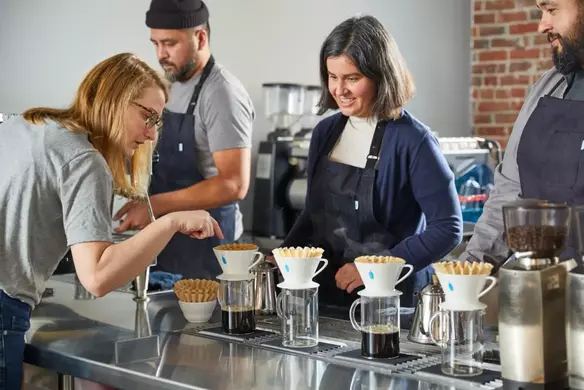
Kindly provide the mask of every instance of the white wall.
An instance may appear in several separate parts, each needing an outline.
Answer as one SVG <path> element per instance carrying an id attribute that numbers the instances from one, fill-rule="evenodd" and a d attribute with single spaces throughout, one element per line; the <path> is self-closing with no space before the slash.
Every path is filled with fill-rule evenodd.
<path id="1" fill-rule="evenodd" d="M 261 86 L 263 82 L 287 81 L 307 84 L 318 83 L 318 52 L 323 40 L 336 24 L 357 13 L 370 14 L 380 19 L 395 37 L 414 75 L 418 93 L 407 109 L 443 136 L 470 135 L 470 0 L 295 0 L 207 0 L 211 15 L 212 47 L 215 58 L 242 80 L 254 100 L 257 116 L 254 137 L 254 145 L 264 138 L 270 127 L 264 117 Z M 29 107 L 39 105 L 64 106 L 69 103 L 81 78 L 97 62 L 118 52 L 131 51 L 158 67 L 144 19 L 150 0 L 0 0 L 0 113 L 20 112 Z M 242 205 L 246 227 L 251 227 L 252 191 Z"/>

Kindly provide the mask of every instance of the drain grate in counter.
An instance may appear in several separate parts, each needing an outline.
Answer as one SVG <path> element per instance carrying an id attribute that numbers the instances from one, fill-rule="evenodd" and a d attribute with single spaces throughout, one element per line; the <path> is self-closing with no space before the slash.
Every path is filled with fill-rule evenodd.
<path id="1" fill-rule="evenodd" d="M 224 333 L 222 327 L 220 326 L 199 331 L 198 334 L 203 335 L 211 336 L 231 341 L 235 341 L 245 343 L 254 342 L 258 342 L 264 339 L 268 339 L 277 336 L 277 333 L 271 332 L 272 331 L 257 330 L 252 333 L 244 334 L 230 334 Z"/>
<path id="2" fill-rule="evenodd" d="M 368 358 L 361 355 L 361 349 L 356 349 L 346 352 L 340 353 L 334 356 L 335 359 L 339 359 L 349 361 L 354 361 L 359 363 L 372 364 L 385 367 L 388 366 L 397 366 L 409 363 L 412 363 L 418 360 L 422 359 L 422 357 L 414 355 L 405 354 L 401 354 L 394 358 L 383 359 L 381 358 Z"/>
<path id="3" fill-rule="evenodd" d="M 309 355 L 326 353 L 331 352 L 337 349 L 343 348 L 343 346 L 336 344 L 321 342 L 319 342 L 317 346 L 304 348 L 298 348 L 286 347 L 282 345 L 282 340 L 279 336 L 279 338 L 272 340 L 261 342 L 260 344 L 265 347 L 277 349 L 283 351 L 291 352 L 296 354 Z"/>
<path id="4" fill-rule="evenodd" d="M 486 385 L 492 382 L 498 382 L 502 381 L 500 372 L 484 369 L 483 370 L 482 374 L 474 376 L 452 376 L 444 374 L 441 369 L 441 364 L 437 364 L 422 369 L 417 372 L 420 373 L 426 373 L 446 378 L 462 381 L 471 382 L 479 384 Z"/>

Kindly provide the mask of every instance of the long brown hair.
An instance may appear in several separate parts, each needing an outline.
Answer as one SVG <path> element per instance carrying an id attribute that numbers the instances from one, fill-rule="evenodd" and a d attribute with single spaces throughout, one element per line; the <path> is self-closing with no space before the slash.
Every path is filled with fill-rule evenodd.
<path id="1" fill-rule="evenodd" d="M 120 53 L 104 60 L 92 68 L 81 83 L 72 104 L 67 109 L 59 109 L 43 107 L 29 109 L 23 113 L 24 119 L 37 125 L 47 120 L 52 120 L 75 133 L 87 134 L 91 143 L 104 157 L 112 173 L 116 193 L 133 198 L 143 198 L 147 193 L 150 176 L 150 167 L 154 143 L 144 143 L 132 155 L 129 173 L 126 157 L 123 151 L 124 135 L 124 120 L 126 112 L 132 101 L 141 96 L 147 87 L 159 87 L 164 93 L 166 102 L 168 98 L 168 86 L 161 76 L 147 64 L 132 53 Z"/>

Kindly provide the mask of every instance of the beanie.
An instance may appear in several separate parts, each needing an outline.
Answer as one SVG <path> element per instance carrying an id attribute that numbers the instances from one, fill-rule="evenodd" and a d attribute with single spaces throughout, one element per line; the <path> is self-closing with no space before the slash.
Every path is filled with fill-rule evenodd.
<path id="1" fill-rule="evenodd" d="M 199 0 L 152 0 L 150 8 L 146 13 L 146 23 L 147 27 L 155 29 L 184 29 L 199 26 L 207 22 L 209 18 L 209 11 L 203 1 Z"/>

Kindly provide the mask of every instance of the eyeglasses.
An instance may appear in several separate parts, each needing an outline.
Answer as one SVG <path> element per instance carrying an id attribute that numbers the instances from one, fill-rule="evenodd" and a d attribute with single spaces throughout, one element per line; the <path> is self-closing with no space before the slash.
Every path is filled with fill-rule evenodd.
<path id="1" fill-rule="evenodd" d="M 132 103 L 139 107 L 145 111 L 149 114 L 147 118 L 145 120 L 145 125 L 149 128 L 154 128 L 157 132 L 158 130 L 159 132 L 162 127 L 163 121 L 162 123 L 162 118 L 154 111 L 138 103 L 134 102 Z"/>

